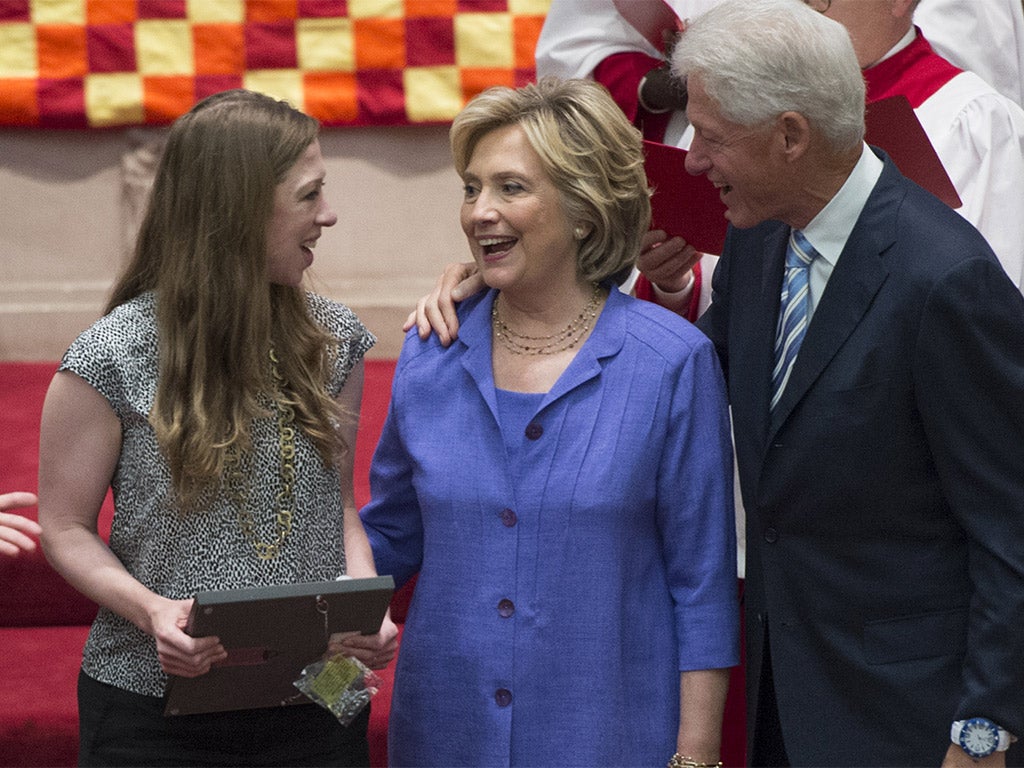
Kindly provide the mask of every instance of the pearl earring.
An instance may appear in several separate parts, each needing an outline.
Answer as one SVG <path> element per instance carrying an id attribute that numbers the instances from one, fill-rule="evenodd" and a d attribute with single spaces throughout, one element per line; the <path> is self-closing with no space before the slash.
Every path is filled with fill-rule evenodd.
<path id="1" fill-rule="evenodd" d="M 586 236 L 586 232 L 584 226 L 576 226 L 574 229 L 574 235 L 576 240 L 582 240 Z"/>

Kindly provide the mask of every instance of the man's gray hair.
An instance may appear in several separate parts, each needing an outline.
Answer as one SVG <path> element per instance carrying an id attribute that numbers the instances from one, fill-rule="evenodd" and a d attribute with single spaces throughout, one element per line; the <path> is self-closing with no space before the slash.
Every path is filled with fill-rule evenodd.
<path id="1" fill-rule="evenodd" d="M 800 112 L 836 151 L 854 148 L 864 139 L 865 83 L 848 32 L 842 25 L 814 11 L 800 0 L 727 0 L 693 20 L 676 45 L 672 57 L 672 73 L 683 79 L 693 73 L 699 74 L 706 94 L 718 104 L 726 120 L 745 126 L 761 125 L 788 111 Z"/>

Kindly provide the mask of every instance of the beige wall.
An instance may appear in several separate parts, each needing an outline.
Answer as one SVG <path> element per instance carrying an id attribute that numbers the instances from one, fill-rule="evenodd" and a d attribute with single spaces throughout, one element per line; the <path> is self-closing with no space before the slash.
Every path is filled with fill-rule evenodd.
<path id="1" fill-rule="evenodd" d="M 77 333 L 98 317 L 113 279 L 125 260 L 160 131 L 146 130 L 72 132 L 0 130 L 0 360 L 57 360 Z M 445 126 L 327 129 L 320 140 L 328 167 L 326 194 L 340 216 L 337 225 L 322 235 L 308 285 L 351 306 L 379 338 L 373 357 L 396 357 L 402 341 L 401 323 L 417 298 L 430 289 L 444 263 L 469 257 L 458 223 L 460 183 L 451 167 Z"/>

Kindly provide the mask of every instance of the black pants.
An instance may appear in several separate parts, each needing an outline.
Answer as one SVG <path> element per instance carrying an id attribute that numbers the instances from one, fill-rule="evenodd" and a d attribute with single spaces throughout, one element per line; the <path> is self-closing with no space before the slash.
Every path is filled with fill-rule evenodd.
<path id="1" fill-rule="evenodd" d="M 757 693 L 757 717 L 754 729 L 753 743 L 748 746 L 748 764 L 755 768 L 788 768 L 790 764 L 783 738 L 781 724 L 779 718 L 774 684 L 767 624 L 764 633 L 762 667 L 760 683 Z"/>
<path id="2" fill-rule="evenodd" d="M 168 717 L 163 716 L 164 700 L 160 697 L 139 695 L 97 681 L 80 672 L 78 684 L 80 735 L 79 766 L 369 766 L 369 748 L 367 738 L 369 706 L 347 727 L 341 726 L 330 712 L 313 703 L 283 707 Z"/>

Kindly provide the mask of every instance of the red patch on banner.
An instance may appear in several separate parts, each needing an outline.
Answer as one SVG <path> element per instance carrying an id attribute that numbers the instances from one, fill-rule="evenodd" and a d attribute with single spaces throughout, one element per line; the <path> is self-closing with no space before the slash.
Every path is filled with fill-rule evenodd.
<path id="1" fill-rule="evenodd" d="M 84 80 L 75 78 L 64 78 L 55 80 L 39 80 L 37 94 L 41 126 L 57 128 L 87 128 L 84 97 Z"/>
<path id="2" fill-rule="evenodd" d="M 197 102 L 208 96 L 224 91 L 243 87 L 243 79 L 241 75 L 202 75 L 194 77 L 194 83 L 195 99 Z"/>
<path id="3" fill-rule="evenodd" d="M 137 18 L 142 19 L 184 19 L 188 17 L 186 0 L 137 0 Z"/>
<path id="4" fill-rule="evenodd" d="M 401 70 L 364 70 L 357 73 L 357 94 L 359 111 L 362 121 L 369 124 L 384 123 L 388 115 L 394 114 L 395 110 L 404 110 L 404 86 Z"/>
<path id="5" fill-rule="evenodd" d="M 344 17 L 348 15 L 347 0 L 299 0 L 297 10 L 299 18 L 321 18 Z"/>
<path id="6" fill-rule="evenodd" d="M 455 64 L 455 48 L 453 22 L 451 18 L 439 17 L 421 17 L 405 19 L 406 55 L 406 66 L 434 66 Z"/>
<path id="7" fill-rule="evenodd" d="M 250 70 L 275 69 L 293 69 L 297 67 L 297 59 L 294 22 L 290 21 L 248 23 L 245 28 L 245 48 L 246 68 Z"/>
<path id="8" fill-rule="evenodd" d="M 30 0 L 4 0 L 4 2 L 0 2 L 0 22 L 15 22 L 24 23 L 31 22 L 31 13 Z"/>
<path id="9" fill-rule="evenodd" d="M 468 12 L 477 13 L 503 13 L 508 11 L 508 4 L 507 0 L 458 0 L 458 11 L 464 13 Z"/>
<path id="10" fill-rule="evenodd" d="M 90 27 L 87 30 L 87 54 L 90 73 L 132 72 L 137 68 L 134 43 L 134 26 L 130 24 L 110 24 Z"/>

